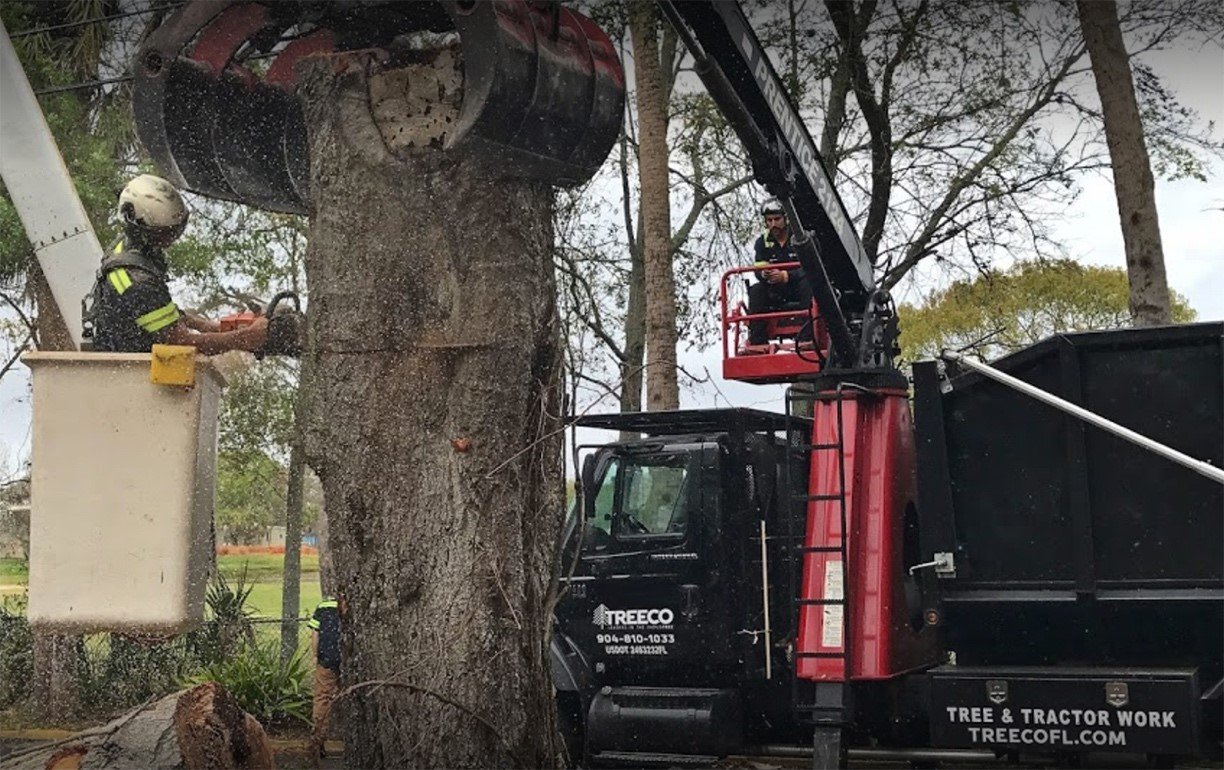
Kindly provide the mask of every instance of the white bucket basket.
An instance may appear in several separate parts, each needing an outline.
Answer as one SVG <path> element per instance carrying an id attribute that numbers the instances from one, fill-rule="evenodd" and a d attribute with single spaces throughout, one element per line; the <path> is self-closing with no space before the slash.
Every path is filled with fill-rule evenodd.
<path id="1" fill-rule="evenodd" d="M 218 405 L 225 379 L 206 358 L 198 358 L 194 388 L 152 384 L 149 354 L 34 352 L 22 357 L 33 372 L 33 432 L 31 493 L 29 622 L 40 629 L 76 633 L 107 631 L 174 635 L 202 621 L 205 584 L 211 555 Z"/>

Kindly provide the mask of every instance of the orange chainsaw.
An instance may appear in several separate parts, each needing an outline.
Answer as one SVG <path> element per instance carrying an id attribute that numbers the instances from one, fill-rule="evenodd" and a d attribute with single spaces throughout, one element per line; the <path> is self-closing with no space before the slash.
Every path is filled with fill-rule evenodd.
<path id="1" fill-rule="evenodd" d="M 276 294 L 265 307 L 257 302 L 250 303 L 247 310 L 222 317 L 219 321 L 222 332 L 232 331 L 250 326 L 257 318 L 266 316 L 269 320 L 267 341 L 255 354 L 260 359 L 269 355 L 299 356 L 304 345 L 306 325 L 298 295 L 291 291 L 283 291 Z"/>

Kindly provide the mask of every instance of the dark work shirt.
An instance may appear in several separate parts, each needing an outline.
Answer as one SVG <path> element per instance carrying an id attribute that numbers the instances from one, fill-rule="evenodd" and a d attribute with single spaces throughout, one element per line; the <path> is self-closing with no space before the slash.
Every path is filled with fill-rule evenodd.
<path id="1" fill-rule="evenodd" d="M 317 664 L 339 673 L 340 669 L 340 616 L 337 602 L 333 600 L 324 600 L 317 607 L 308 625 L 312 629 L 318 632 L 317 653 Z"/>
<path id="2" fill-rule="evenodd" d="M 95 350 L 107 352 L 148 352 L 170 326 L 180 319 L 181 314 L 171 298 L 164 273 L 133 266 L 117 264 L 109 267 L 104 263 L 96 291 L 93 345 Z M 121 242 L 114 249 L 115 257 L 122 258 L 131 245 Z"/>
<path id="3" fill-rule="evenodd" d="M 798 256 L 789 237 L 784 245 L 774 240 L 768 230 L 757 238 L 754 245 L 754 263 L 766 262 L 772 264 L 791 262 L 798 262 Z M 788 269 L 790 281 L 804 276 L 802 268 L 795 267 Z"/>

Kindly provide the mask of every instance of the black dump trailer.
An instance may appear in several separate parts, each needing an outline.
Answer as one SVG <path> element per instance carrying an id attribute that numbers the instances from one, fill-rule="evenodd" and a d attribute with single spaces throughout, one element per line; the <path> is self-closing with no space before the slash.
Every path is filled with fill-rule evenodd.
<path id="1" fill-rule="evenodd" d="M 984 376 L 932 361 L 914 366 L 915 425 L 918 439 L 919 515 L 923 558 L 941 565 L 923 571 L 924 603 L 943 630 L 948 663 L 929 673 L 932 743 L 944 746 L 1016 751 L 1119 751 L 1169 756 L 1219 753 L 1224 646 L 1224 486 Z M 1224 467 L 1224 323 L 1059 335 L 995 362 L 992 366 L 1202 461 Z"/>

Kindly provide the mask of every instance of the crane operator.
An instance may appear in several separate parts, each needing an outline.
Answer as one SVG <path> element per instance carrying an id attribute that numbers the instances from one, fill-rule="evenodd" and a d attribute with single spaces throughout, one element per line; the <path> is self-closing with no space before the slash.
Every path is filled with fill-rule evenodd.
<path id="1" fill-rule="evenodd" d="M 84 316 L 87 337 L 92 334 L 93 350 L 107 352 L 150 352 L 154 343 L 193 346 L 202 354 L 211 355 L 233 350 L 260 351 L 268 338 L 268 320 L 261 316 L 244 328 L 223 332 L 219 323 L 180 310 L 170 297 L 165 251 L 184 231 L 188 218 L 188 211 L 180 195 L 171 183 L 157 176 L 142 174 L 129 181 L 119 196 L 118 214 L 123 224 L 123 237 L 103 258 Z"/>
<path id="2" fill-rule="evenodd" d="M 754 315 L 792 309 L 808 309 L 812 301 L 811 289 L 800 267 L 780 268 L 770 266 L 799 260 L 790 237 L 786 215 L 780 203 L 774 198 L 761 205 L 760 213 L 764 219 L 765 232 L 756 239 L 754 246 L 757 282 L 750 286 L 748 292 L 748 309 L 750 315 Z M 749 321 L 749 346 L 767 345 L 767 322 L 763 320 Z M 812 342 L 812 324 L 809 318 L 795 337 L 797 342 Z"/>

